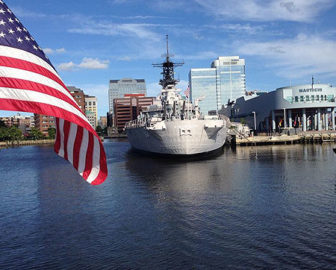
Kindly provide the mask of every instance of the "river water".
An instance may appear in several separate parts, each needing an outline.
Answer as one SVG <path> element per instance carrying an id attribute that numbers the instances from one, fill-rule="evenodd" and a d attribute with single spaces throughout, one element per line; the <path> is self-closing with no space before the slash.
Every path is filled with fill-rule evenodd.
<path id="1" fill-rule="evenodd" d="M 29 146 L 0 150 L 0 269 L 194 269 L 317 268 L 336 268 L 336 155 L 332 152 L 333 144 L 313 145 L 295 145 L 240 147 L 234 151 L 227 147 L 222 155 L 208 160 L 186 161 L 147 157 L 132 152 L 127 141 L 117 140 L 106 140 L 104 144 L 108 158 L 109 177 L 101 186 L 91 186 L 81 179 L 68 163 L 54 154 L 51 146 Z"/>

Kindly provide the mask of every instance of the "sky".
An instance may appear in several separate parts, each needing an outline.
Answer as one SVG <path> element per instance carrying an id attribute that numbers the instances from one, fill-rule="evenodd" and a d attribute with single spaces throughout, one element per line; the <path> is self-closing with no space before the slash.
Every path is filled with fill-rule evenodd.
<path id="1" fill-rule="evenodd" d="M 247 90 L 256 90 L 271 91 L 283 86 L 310 83 L 313 75 L 316 82 L 336 85 L 336 22 L 335 18 L 336 0 L 178 0 L 99 0 L 93 1 L 83 0 L 79 1 L 61 0 L 4 0 L 46 53 L 66 85 L 78 86 L 88 94 L 98 97 L 98 116 L 104 116 L 108 110 L 108 80 L 126 78 L 146 79 L 148 96 L 156 96 L 160 89 L 158 82 L 161 76 L 160 69 L 151 67 L 153 63 L 163 62 L 162 56 L 165 52 L 165 35 L 168 34 L 170 51 L 176 61 L 184 61 L 184 66 L 176 69 L 176 77 L 180 79 L 179 87 L 184 91 L 188 84 L 188 74 L 191 68 L 207 68 L 219 56 L 239 56 L 246 60 L 246 80 Z"/>

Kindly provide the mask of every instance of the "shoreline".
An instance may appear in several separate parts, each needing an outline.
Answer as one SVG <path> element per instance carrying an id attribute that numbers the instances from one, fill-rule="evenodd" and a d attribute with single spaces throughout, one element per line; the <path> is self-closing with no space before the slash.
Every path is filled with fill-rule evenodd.
<path id="1" fill-rule="evenodd" d="M 242 146 L 261 145 L 287 144 L 298 144 L 317 143 L 332 142 L 336 142 L 336 132 L 307 132 L 293 135 L 284 135 L 262 136 L 254 136 L 248 137 L 234 138 L 231 142 L 232 145 Z"/>
<path id="2" fill-rule="evenodd" d="M 0 142 L 0 148 L 6 148 L 20 146 L 38 145 L 49 144 L 53 144 L 55 140 L 53 139 L 45 139 L 43 140 L 29 140 L 11 141 L 13 142 L 9 141 Z"/>

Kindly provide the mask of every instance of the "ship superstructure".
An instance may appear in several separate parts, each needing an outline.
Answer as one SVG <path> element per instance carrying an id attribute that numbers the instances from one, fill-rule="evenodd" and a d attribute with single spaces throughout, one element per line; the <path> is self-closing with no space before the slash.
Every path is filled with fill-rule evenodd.
<path id="1" fill-rule="evenodd" d="M 226 122 L 215 115 L 210 116 L 201 114 L 199 108 L 199 100 L 195 100 L 195 104 L 191 104 L 188 98 L 182 97 L 180 90 L 176 88 L 178 81 L 174 77 L 174 67 L 182 65 L 184 63 L 175 63 L 171 61 L 168 49 L 168 37 L 167 40 L 167 52 L 164 63 L 158 64 L 154 64 L 153 67 L 161 67 L 163 78 L 159 81 L 162 89 L 154 104 L 143 110 L 137 119 L 126 124 L 125 128 L 129 141 L 133 148 L 138 150 L 160 154 L 185 155 L 193 155 L 211 152 L 222 148 L 225 142 L 227 133 Z"/>

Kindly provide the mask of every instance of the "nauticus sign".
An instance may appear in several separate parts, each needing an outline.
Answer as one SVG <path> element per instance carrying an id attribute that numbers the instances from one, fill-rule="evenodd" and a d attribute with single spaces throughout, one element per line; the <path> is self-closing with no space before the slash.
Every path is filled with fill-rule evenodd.
<path id="1" fill-rule="evenodd" d="M 322 88 L 308 88 L 306 89 L 299 89 L 299 92 L 322 92 Z"/>

